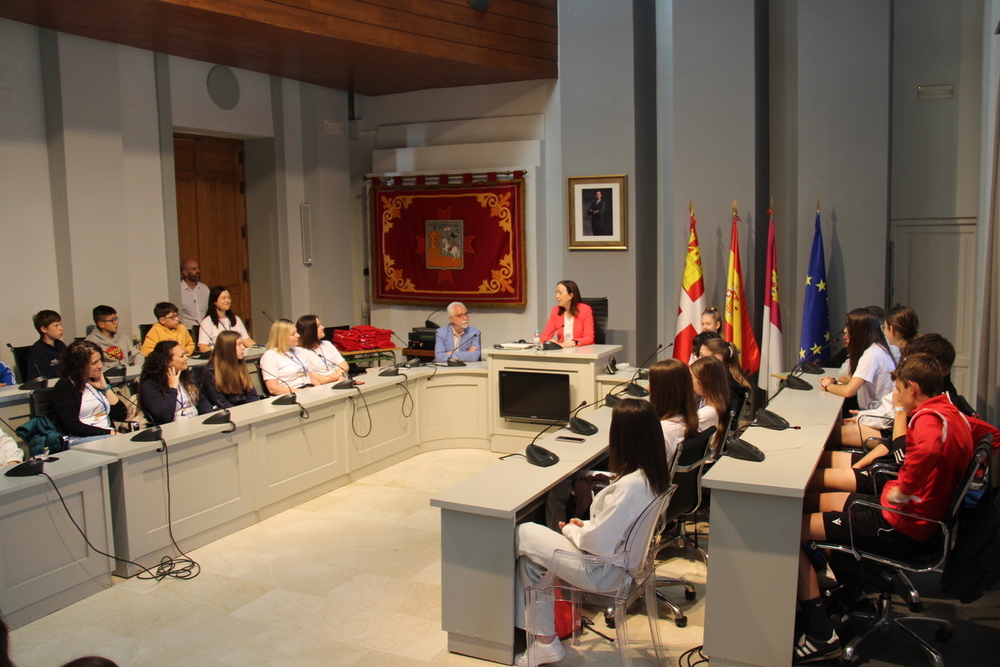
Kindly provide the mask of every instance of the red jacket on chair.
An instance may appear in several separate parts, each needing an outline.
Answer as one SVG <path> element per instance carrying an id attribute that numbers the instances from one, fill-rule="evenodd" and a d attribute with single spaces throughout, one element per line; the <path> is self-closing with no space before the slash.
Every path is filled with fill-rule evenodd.
<path id="1" fill-rule="evenodd" d="M 593 312 L 590 306 L 582 302 L 577 305 L 578 313 L 573 321 L 573 331 L 570 340 L 575 340 L 578 346 L 594 344 L 594 325 Z M 555 306 L 552 311 L 541 336 L 541 341 L 547 341 L 554 338 L 560 343 L 564 342 L 564 334 L 563 329 L 564 315 L 559 312 L 560 306 Z"/>

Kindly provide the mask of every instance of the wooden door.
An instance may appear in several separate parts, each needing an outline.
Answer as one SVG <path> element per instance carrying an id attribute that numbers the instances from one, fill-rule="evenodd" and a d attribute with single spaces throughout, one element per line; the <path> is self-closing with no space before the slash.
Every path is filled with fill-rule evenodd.
<path id="1" fill-rule="evenodd" d="M 210 286 L 223 285 L 232 293 L 232 311 L 242 318 L 249 332 L 253 337 L 245 195 L 243 141 L 192 135 L 176 134 L 174 147 L 180 260 L 195 259 L 200 263 L 202 282 Z"/>

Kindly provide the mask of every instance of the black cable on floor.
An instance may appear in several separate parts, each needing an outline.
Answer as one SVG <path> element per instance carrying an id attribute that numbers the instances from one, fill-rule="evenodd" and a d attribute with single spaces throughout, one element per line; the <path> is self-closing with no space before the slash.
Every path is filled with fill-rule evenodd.
<path id="1" fill-rule="evenodd" d="M 694 667 L 695 665 L 708 664 L 708 659 L 703 652 L 703 646 L 697 646 L 682 653 L 678 658 L 678 663 L 679 667 Z M 695 655 L 697 655 L 697 659 L 695 659 Z"/>

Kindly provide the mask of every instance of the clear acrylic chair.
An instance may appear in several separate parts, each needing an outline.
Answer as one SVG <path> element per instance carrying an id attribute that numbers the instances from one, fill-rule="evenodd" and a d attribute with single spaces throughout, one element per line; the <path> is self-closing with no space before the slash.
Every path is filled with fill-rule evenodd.
<path id="1" fill-rule="evenodd" d="M 665 665 L 665 658 L 659 637 L 657 605 L 652 548 L 658 536 L 658 529 L 663 512 L 677 487 L 673 484 L 668 490 L 653 500 L 630 527 L 622 550 L 612 556 L 602 557 L 556 550 L 553 565 L 541 580 L 526 590 L 527 662 L 532 667 L 537 666 L 535 629 L 540 627 L 541 605 L 553 605 L 559 593 L 570 600 L 572 610 L 573 644 L 580 645 L 580 625 L 579 607 L 585 601 L 614 607 L 616 640 L 623 667 L 631 667 L 626 619 L 628 609 L 639 596 L 644 594 L 652 641 L 658 664 Z M 604 581 L 603 590 L 590 590 L 584 586 L 590 581 Z M 560 579 L 556 572 L 560 572 L 565 579 Z"/>

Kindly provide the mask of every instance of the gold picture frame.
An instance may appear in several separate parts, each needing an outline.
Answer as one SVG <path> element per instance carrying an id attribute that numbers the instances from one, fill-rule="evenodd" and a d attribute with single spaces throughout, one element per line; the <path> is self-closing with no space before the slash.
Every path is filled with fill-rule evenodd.
<path id="1" fill-rule="evenodd" d="M 568 249 L 573 250 L 628 250 L 627 179 L 624 175 L 568 177 Z"/>

